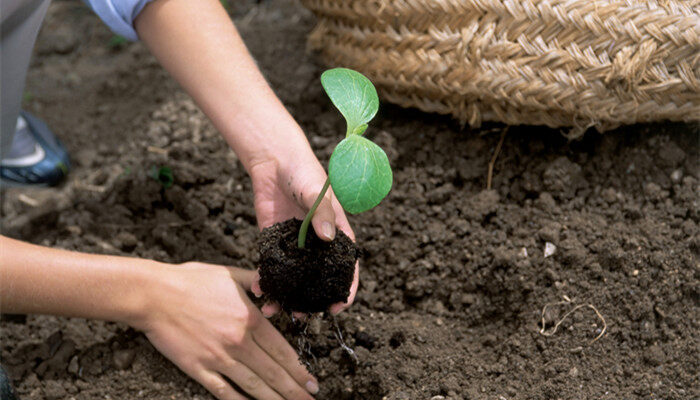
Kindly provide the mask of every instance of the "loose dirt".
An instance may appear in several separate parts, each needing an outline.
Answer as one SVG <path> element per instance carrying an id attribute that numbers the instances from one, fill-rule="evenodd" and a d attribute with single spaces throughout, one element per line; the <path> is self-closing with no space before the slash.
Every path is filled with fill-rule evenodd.
<path id="1" fill-rule="evenodd" d="M 699 397 L 698 332 L 700 229 L 698 127 L 678 124 L 631 126 L 601 135 L 590 131 L 581 141 L 567 142 L 559 132 L 537 127 L 511 127 L 494 164 L 491 190 L 485 190 L 488 167 L 504 127 L 492 124 L 480 130 L 463 129 L 449 119 L 381 104 L 379 118 L 367 134 L 388 152 L 395 175 L 394 189 L 380 207 L 350 219 L 362 248 L 360 288 L 354 306 L 337 318 L 346 342 L 357 353 L 357 364 L 339 345 L 329 323 L 316 319 L 307 329 L 321 387 L 320 399 L 693 399 Z M 68 183 L 58 190 L 9 190 L 2 201 L 3 233 L 35 243 L 86 252 L 147 257 L 169 262 L 199 261 L 253 267 L 256 262 L 256 228 L 250 181 L 240 164 L 199 110 L 139 43 L 112 50 L 108 45 L 111 35 L 80 1 L 53 2 L 30 73 L 26 107 L 46 120 L 70 149 L 75 167 Z M 9 318 L 2 322 L 2 359 L 23 399 L 211 399 L 207 392 L 158 354 L 141 334 L 112 323 L 31 315 L 24 321 Z M 344 126 L 317 81 L 323 68 L 314 56 L 305 52 L 305 37 L 313 25 L 313 16 L 290 0 L 233 3 L 232 15 L 272 86 L 303 127 L 324 166 Z M 170 166 L 176 185 L 166 190 L 145 175 L 152 166 Z M 286 316 L 273 319 L 295 345 L 298 338 Z M 539 332 L 550 332 L 569 310 L 591 303 L 606 323 L 590 307 L 581 307 L 567 317 L 550 337 Z"/>

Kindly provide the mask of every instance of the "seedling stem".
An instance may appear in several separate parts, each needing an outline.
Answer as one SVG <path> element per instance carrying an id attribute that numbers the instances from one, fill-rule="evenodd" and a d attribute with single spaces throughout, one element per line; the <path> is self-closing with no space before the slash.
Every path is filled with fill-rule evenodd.
<path id="1" fill-rule="evenodd" d="M 298 248 L 302 249 L 305 248 L 305 244 L 308 227 L 315 212 L 321 202 L 327 191 L 330 185 L 330 180 L 331 179 L 327 178 L 322 189 L 314 203 L 303 221 L 299 232 L 298 239 Z"/>

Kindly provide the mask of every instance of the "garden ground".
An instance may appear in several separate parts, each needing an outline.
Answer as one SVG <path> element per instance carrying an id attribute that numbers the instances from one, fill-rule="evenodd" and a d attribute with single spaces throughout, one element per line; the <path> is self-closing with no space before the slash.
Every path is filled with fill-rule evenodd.
<path id="1" fill-rule="evenodd" d="M 698 399 L 698 322 L 700 233 L 698 127 L 680 124 L 633 126 L 606 133 L 589 132 L 581 141 L 569 142 L 557 131 L 538 127 L 510 127 L 495 163 L 492 190 L 485 190 L 488 165 L 504 128 L 494 124 L 479 130 L 463 129 L 450 119 L 382 104 L 379 117 L 367 133 L 388 152 L 395 174 L 394 189 L 380 207 L 350 219 L 363 250 L 361 284 L 354 306 L 338 318 L 347 342 L 359 355 L 357 365 L 340 349 L 326 321 L 311 323 L 311 342 L 321 387 L 320 399 L 574 399 Z M 67 183 L 59 189 L 6 191 L 2 204 L 4 233 L 33 243 L 87 252 L 148 257 L 170 262 L 194 260 L 254 268 L 257 235 L 250 182 L 240 164 L 199 110 L 140 44 L 110 44 L 111 35 L 80 1 L 57 1 L 52 3 L 29 75 L 25 106 L 47 121 L 72 153 L 74 169 Z M 2 359 L 23 399 L 210 399 L 206 391 L 158 354 L 143 336 L 118 324 L 32 315 L 26 319 L 4 318 L 2 327 Z M 323 67 L 315 56 L 306 52 L 305 37 L 313 25 L 313 16 L 290 0 L 270 0 L 262 2 L 232 2 L 231 14 L 272 86 L 301 124 L 324 165 L 344 129 L 342 119 L 323 93 L 318 79 Z M 170 166 L 176 185 L 166 190 L 145 175 L 151 166 Z M 549 333 L 568 310 L 587 304 L 567 317 L 551 337 L 540 333 L 543 319 Z M 292 327 L 284 316 L 273 320 L 296 343 Z M 557 247 L 545 258 L 546 242 Z"/>

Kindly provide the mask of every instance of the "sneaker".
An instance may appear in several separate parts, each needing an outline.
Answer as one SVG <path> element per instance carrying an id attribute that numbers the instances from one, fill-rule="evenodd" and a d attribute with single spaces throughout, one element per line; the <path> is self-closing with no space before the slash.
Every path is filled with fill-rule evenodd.
<path id="1" fill-rule="evenodd" d="M 17 400 L 16 395 L 10 383 L 10 379 L 1 365 L 0 366 L 0 400 Z"/>
<path id="2" fill-rule="evenodd" d="M 22 111 L 18 119 L 12 146 L 7 156 L 0 161 L 0 186 L 53 186 L 58 184 L 66 177 L 70 166 L 67 152 L 43 121 L 26 112 Z"/>

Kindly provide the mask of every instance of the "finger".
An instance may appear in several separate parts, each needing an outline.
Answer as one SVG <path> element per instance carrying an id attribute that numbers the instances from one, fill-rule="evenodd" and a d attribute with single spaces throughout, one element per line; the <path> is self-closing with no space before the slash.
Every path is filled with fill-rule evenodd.
<path id="1" fill-rule="evenodd" d="M 254 281 L 259 280 L 259 277 L 257 271 L 242 269 L 243 268 L 227 267 L 232 278 L 234 280 L 240 284 L 246 291 L 251 291 L 252 285 Z"/>
<path id="2" fill-rule="evenodd" d="M 266 317 L 264 318 L 269 318 L 271 317 L 280 311 L 280 307 L 279 304 L 275 303 L 265 303 L 261 308 L 262 315 Z"/>
<path id="3" fill-rule="evenodd" d="M 241 389 L 254 398 L 261 400 L 283 400 L 283 397 L 278 394 L 274 389 L 252 370 L 246 365 L 231 358 L 226 365 L 220 367 L 221 373 L 228 377 L 232 381 Z M 253 342 L 245 346 L 255 345 Z"/>
<path id="4" fill-rule="evenodd" d="M 352 284 L 350 290 L 350 294 L 347 300 L 343 302 L 333 304 L 330 308 L 330 314 L 335 315 L 350 307 L 354 301 L 358 289 L 359 283 L 359 260 L 355 266 L 355 270 Z"/>
<path id="5" fill-rule="evenodd" d="M 305 384 L 301 385 L 281 366 L 266 353 L 259 345 L 256 341 L 252 340 L 243 347 L 239 347 L 233 350 L 233 355 L 250 369 L 267 385 L 276 391 L 279 395 L 285 399 L 294 400 L 300 399 L 307 400 L 314 400 L 306 388 Z M 300 362 L 294 361 L 298 364 Z"/>
<path id="6" fill-rule="evenodd" d="M 202 385 L 219 400 L 246 400 L 247 398 L 233 389 L 230 384 L 225 381 L 218 373 L 204 370 L 200 372 L 192 375 L 190 375 Z"/>
<path id="7" fill-rule="evenodd" d="M 263 292 L 260 286 L 260 276 L 258 271 L 251 284 L 251 292 L 258 298 L 262 296 Z"/>
<path id="8" fill-rule="evenodd" d="M 318 237 L 326 241 L 331 241 L 335 238 L 336 232 L 335 219 L 335 215 L 329 193 L 328 192 L 319 205 L 315 212 L 311 222 Z"/>
<path id="9" fill-rule="evenodd" d="M 281 334 L 270 322 L 265 320 L 260 322 L 252 332 L 253 340 L 280 366 L 301 386 L 311 393 L 315 395 L 318 391 L 318 382 L 299 361 L 298 355 Z"/>

